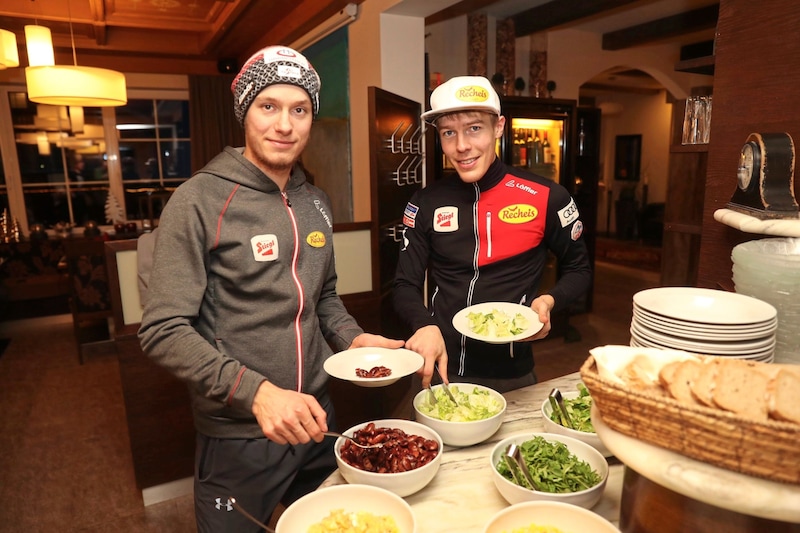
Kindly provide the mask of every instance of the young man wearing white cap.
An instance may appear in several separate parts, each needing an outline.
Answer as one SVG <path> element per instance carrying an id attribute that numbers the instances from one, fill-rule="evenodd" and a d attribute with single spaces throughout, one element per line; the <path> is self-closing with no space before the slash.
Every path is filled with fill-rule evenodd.
<path id="1" fill-rule="evenodd" d="M 564 187 L 548 179 L 502 163 L 496 153 L 496 142 L 503 134 L 506 119 L 501 115 L 500 100 L 489 80 L 475 75 L 452 78 L 432 91 L 431 108 L 421 118 L 435 127 L 445 156 L 458 173 L 428 184 L 412 196 L 403 213 L 404 231 L 394 287 L 395 309 L 407 322 L 413 332 L 405 347 L 424 355 L 423 386 L 430 382 L 436 364 L 444 380 L 483 384 L 503 392 L 535 383 L 532 341 L 550 333 L 550 312 L 564 308 L 589 288 L 592 275 L 588 253 L 581 236 L 583 226 L 575 202 Z M 451 321 L 457 312 L 474 304 L 498 301 L 529 305 L 544 325 L 538 333 L 524 342 L 491 344 L 467 338 L 456 330 Z M 538 289 L 550 251 L 558 258 L 560 278 L 544 295 Z M 429 292 L 426 306 L 423 290 L 427 273 Z"/>
<path id="2" fill-rule="evenodd" d="M 336 468 L 332 439 L 323 439 L 323 432 L 335 426 L 323 362 L 333 351 L 362 346 L 401 347 L 404 342 L 364 333 L 337 296 L 330 201 L 324 192 L 308 183 L 297 162 L 308 141 L 313 119 L 319 111 L 320 78 L 305 57 L 290 48 L 275 46 L 259 51 L 248 60 L 232 83 L 235 115 L 245 129 L 245 148 L 227 148 L 175 191 L 162 213 L 139 337 L 144 353 L 188 384 L 197 434 L 194 494 L 198 532 L 237 532 L 262 530 L 234 509 L 230 497 L 265 524 L 279 503 L 287 504 L 315 489 Z"/>

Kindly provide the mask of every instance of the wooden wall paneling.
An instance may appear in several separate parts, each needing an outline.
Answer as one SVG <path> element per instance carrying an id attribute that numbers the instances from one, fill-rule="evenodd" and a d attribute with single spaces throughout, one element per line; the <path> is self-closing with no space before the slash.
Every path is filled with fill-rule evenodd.
<path id="1" fill-rule="evenodd" d="M 800 40 L 797 36 L 797 29 L 800 24 L 800 3 L 790 0 L 766 0 L 756 3 L 746 0 L 721 0 L 715 46 L 715 70 L 713 108 L 706 183 L 698 280 L 698 286 L 714 288 L 731 286 L 731 250 L 738 243 L 765 237 L 744 233 L 717 222 L 712 218 L 715 211 L 726 206 L 737 186 L 736 172 L 740 150 L 750 132 L 788 132 L 796 142 L 800 142 L 800 108 L 797 104 L 797 88 L 800 84 Z M 798 191 L 798 178 L 796 174 L 794 188 Z"/>
<path id="2" fill-rule="evenodd" d="M 664 231 L 662 247 L 661 279 L 660 284 L 664 286 L 695 286 L 697 282 L 697 270 L 699 261 L 704 199 L 708 157 L 706 145 L 681 145 L 682 128 L 685 105 L 685 100 L 673 102 L 671 148 L 664 220 Z"/>
<path id="3" fill-rule="evenodd" d="M 116 340 L 123 394 L 136 483 L 139 490 L 193 476 L 194 464 L 195 433 L 188 391 L 185 385 L 143 354 L 137 336 L 127 336 Z"/>

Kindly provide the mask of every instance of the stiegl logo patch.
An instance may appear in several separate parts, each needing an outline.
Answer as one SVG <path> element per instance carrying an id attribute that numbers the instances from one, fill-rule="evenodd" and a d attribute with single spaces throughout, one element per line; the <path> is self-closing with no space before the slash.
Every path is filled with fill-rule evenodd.
<path id="1" fill-rule="evenodd" d="M 276 235 L 272 234 L 265 234 L 263 235 L 258 235 L 251 238 L 251 246 L 254 259 L 258 262 L 276 261 L 279 257 L 279 249 Z"/>
<path id="2" fill-rule="evenodd" d="M 458 208 L 454 206 L 447 206 L 439 208 L 434 211 L 434 218 L 433 223 L 434 231 L 439 232 L 454 232 L 458 230 Z"/>

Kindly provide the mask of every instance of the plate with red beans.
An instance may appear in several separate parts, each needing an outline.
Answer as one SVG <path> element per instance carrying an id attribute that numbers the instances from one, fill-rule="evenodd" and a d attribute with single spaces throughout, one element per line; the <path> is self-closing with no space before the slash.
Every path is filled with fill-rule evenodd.
<path id="1" fill-rule="evenodd" d="M 362 347 L 343 351 L 332 355 L 324 362 L 324 369 L 330 376 L 351 382 L 361 387 L 381 387 L 390 385 L 407 376 L 419 370 L 424 365 L 424 359 L 420 354 L 406 349 L 391 349 L 375 347 Z"/>

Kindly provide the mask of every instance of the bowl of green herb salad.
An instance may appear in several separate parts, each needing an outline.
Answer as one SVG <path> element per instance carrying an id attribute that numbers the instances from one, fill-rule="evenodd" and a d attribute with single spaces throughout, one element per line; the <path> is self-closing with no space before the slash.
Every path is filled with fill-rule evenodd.
<path id="1" fill-rule="evenodd" d="M 581 381 L 574 390 L 561 391 L 564 403 L 574 428 L 569 428 L 564 426 L 561 418 L 554 412 L 549 398 L 544 400 L 541 407 L 544 428 L 546 432 L 564 435 L 584 442 L 595 448 L 605 457 L 609 457 L 613 455 L 603 443 L 596 433 L 591 420 L 591 411 L 592 399 L 589 391 Z"/>
<path id="2" fill-rule="evenodd" d="M 583 442 L 562 435 L 547 433 L 526 432 L 516 434 L 503 439 L 494 446 L 489 458 L 494 483 L 501 495 L 511 504 L 529 501 L 558 501 L 590 509 L 601 499 L 607 480 L 609 469 L 606 459 L 593 447 Z M 530 474 L 533 487 L 518 467 L 518 463 L 508 458 L 507 453 L 511 444 L 517 446 L 521 462 Z"/>

